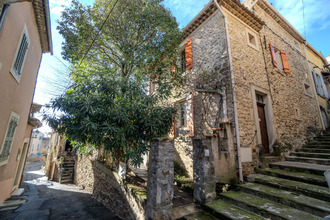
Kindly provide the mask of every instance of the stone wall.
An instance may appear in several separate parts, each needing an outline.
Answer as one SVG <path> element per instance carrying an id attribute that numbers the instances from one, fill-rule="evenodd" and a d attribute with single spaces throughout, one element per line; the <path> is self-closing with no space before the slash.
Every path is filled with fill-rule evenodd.
<path id="1" fill-rule="evenodd" d="M 146 197 L 142 195 L 138 195 L 134 192 L 133 188 L 128 185 L 124 184 L 123 180 L 119 177 L 117 173 L 112 171 L 102 164 L 96 161 L 97 157 L 97 153 L 94 152 L 92 155 L 86 156 L 79 155 L 78 159 L 76 160 L 76 164 L 74 178 L 75 184 L 85 189 L 93 194 L 96 199 L 123 219 L 134 219 L 145 220 L 145 213 L 144 209 Z"/>

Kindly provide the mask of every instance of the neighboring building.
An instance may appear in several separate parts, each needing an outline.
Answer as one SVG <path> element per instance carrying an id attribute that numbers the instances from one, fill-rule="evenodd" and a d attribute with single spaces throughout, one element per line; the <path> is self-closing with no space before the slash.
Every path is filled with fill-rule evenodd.
<path id="1" fill-rule="evenodd" d="M 174 141 L 176 150 L 176 161 L 186 168 L 189 175 L 201 188 L 205 196 L 195 194 L 195 198 L 210 198 L 215 197 L 215 182 L 229 183 L 236 180 L 238 175 L 243 181 L 243 175 L 251 173 L 273 155 L 300 147 L 307 139 L 323 128 L 321 117 L 311 82 L 312 77 L 307 64 L 304 44 L 305 40 L 279 12 L 266 0 L 245 0 L 241 3 L 236 0 L 223 0 L 218 2 L 212 1 L 183 29 L 184 34 L 184 40 L 180 46 L 181 56 L 178 60 L 178 67 L 183 69 L 184 85 L 173 93 L 173 101 L 179 110 L 175 123 Z"/>
<path id="2" fill-rule="evenodd" d="M 12 192 L 19 187 L 31 136 L 32 129 L 41 125 L 39 121 L 32 116 L 41 106 L 34 104 L 31 105 L 35 88 L 38 71 L 42 56 L 42 54 L 48 52 L 52 53 L 51 31 L 49 13 L 48 0 L 36 0 L 32 1 L 18 0 L 5 0 L 0 3 L 0 89 L 1 96 L 0 99 L 1 103 L 0 108 L 0 180 L 0 203 L 9 198 Z"/>
<path id="3" fill-rule="evenodd" d="M 327 58 L 326 58 L 329 65 L 330 63 L 330 53 Z"/>
<path id="4" fill-rule="evenodd" d="M 50 138 L 42 132 L 36 130 L 32 132 L 30 146 L 28 156 L 36 156 L 47 155 L 47 154 L 49 147 L 50 142 Z"/>
<path id="5" fill-rule="evenodd" d="M 321 53 L 317 52 L 311 45 L 307 43 L 306 49 L 305 47 L 308 63 L 309 71 L 312 73 L 314 85 L 314 92 L 317 97 L 317 105 L 322 118 L 322 125 L 324 129 L 329 128 L 330 124 L 329 125 L 330 113 L 329 97 L 330 87 L 329 80 L 330 72 L 328 68 L 328 63 Z"/>

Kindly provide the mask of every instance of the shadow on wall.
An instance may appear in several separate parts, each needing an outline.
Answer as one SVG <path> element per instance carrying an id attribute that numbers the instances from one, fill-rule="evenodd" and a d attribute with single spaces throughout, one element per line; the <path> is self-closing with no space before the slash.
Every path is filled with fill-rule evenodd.
<path id="1" fill-rule="evenodd" d="M 132 185 L 124 183 L 122 178 L 118 176 L 118 174 L 97 161 L 96 160 L 92 161 L 90 156 L 83 156 L 83 155 L 78 158 L 76 163 L 75 184 L 91 192 L 95 198 L 118 216 L 124 219 L 145 219 L 146 193 L 141 190 L 134 188 Z"/>

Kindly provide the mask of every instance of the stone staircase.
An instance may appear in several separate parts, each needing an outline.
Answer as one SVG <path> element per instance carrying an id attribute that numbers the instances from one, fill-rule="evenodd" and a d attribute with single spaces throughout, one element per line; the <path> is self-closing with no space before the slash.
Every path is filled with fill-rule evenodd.
<path id="1" fill-rule="evenodd" d="M 287 156 L 283 162 L 270 163 L 269 168 L 258 169 L 256 174 L 247 176 L 248 183 L 239 185 L 235 191 L 230 191 L 220 194 L 220 199 L 203 205 L 203 211 L 183 217 L 182 219 L 283 219 L 297 219 L 301 220 L 308 219 L 323 219 L 330 214 L 330 191 L 323 173 L 330 168 L 330 131 L 326 131 L 323 135 L 319 136 L 299 149 Z"/>
<path id="2" fill-rule="evenodd" d="M 65 156 L 64 159 L 64 161 L 61 169 L 60 172 L 59 182 L 60 184 L 65 183 L 72 183 L 73 181 L 73 177 L 75 162 L 75 157 L 73 156 Z"/>

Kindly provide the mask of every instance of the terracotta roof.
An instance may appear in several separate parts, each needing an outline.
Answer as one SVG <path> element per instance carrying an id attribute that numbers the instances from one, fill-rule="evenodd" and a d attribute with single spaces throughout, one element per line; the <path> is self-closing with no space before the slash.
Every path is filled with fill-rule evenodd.
<path id="1" fill-rule="evenodd" d="M 238 0 L 217 0 L 218 3 L 230 12 L 246 23 L 248 25 L 257 31 L 259 31 L 264 23 L 262 20 L 255 15 Z M 185 38 L 189 35 L 195 30 L 207 19 L 217 10 L 217 8 L 213 1 L 210 1 L 204 8 L 183 30 L 184 34 L 184 38 Z"/>

